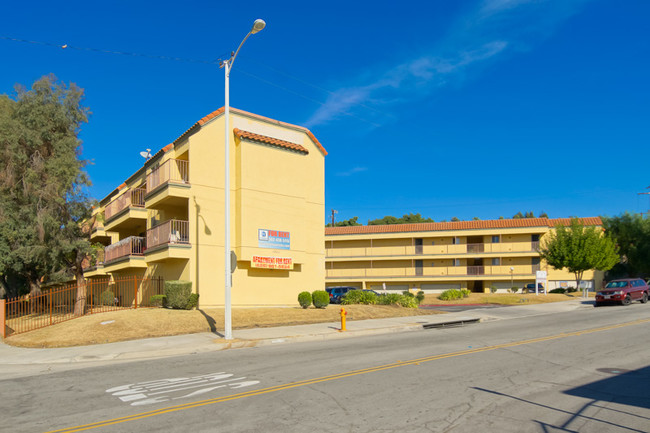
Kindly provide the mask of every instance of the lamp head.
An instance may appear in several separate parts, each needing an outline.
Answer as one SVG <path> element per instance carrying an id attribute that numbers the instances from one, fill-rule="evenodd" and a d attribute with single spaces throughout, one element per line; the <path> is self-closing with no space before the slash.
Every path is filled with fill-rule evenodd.
<path id="1" fill-rule="evenodd" d="M 266 24 L 264 20 L 260 19 L 256 19 L 253 26 L 252 31 L 251 29 L 251 34 L 254 34 L 260 31 L 264 28 Z"/>

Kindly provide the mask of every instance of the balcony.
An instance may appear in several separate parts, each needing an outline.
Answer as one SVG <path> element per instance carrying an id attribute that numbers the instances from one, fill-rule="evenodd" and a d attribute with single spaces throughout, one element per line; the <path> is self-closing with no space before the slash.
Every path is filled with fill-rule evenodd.
<path id="1" fill-rule="evenodd" d="M 123 194 L 109 203 L 104 210 L 105 218 L 104 227 L 104 231 L 143 230 L 146 224 L 147 212 L 145 208 L 145 201 L 144 199 L 146 190 L 143 186 L 136 188 L 130 188 Z"/>
<path id="2" fill-rule="evenodd" d="M 354 278 L 367 279 L 410 278 L 440 280 L 445 280 L 462 278 L 473 278 L 486 276 L 503 278 L 509 280 L 512 276 L 517 277 L 534 277 L 534 273 L 539 265 L 516 265 L 511 276 L 510 266 L 455 266 L 447 267 L 443 266 L 437 267 L 404 267 L 378 268 L 326 269 L 326 277 L 330 279 Z"/>
<path id="3" fill-rule="evenodd" d="M 532 255 L 537 252 L 538 242 L 483 243 L 465 244 L 432 245 L 414 246 L 410 245 L 398 246 L 378 246 L 356 247 L 344 248 L 332 247 L 330 242 L 326 241 L 326 258 L 379 257 L 416 256 L 423 256 L 477 254 L 498 254 L 521 253 L 528 255 Z"/>
<path id="4" fill-rule="evenodd" d="M 104 249 L 104 270 L 107 272 L 112 272 L 129 268 L 141 268 L 146 267 L 143 255 L 146 248 L 145 237 L 130 236 L 109 246 Z"/>
<path id="5" fill-rule="evenodd" d="M 162 261 L 170 259 L 189 259 L 191 248 L 189 241 L 189 222 L 180 220 L 170 220 L 148 230 L 146 234 L 147 245 L 146 258 L 147 262 L 153 262 Z"/>
<path id="6" fill-rule="evenodd" d="M 169 159 L 154 169 L 147 175 L 146 190 L 146 205 L 150 208 L 159 208 L 171 206 L 182 206 L 186 205 L 189 194 L 189 160 Z"/>

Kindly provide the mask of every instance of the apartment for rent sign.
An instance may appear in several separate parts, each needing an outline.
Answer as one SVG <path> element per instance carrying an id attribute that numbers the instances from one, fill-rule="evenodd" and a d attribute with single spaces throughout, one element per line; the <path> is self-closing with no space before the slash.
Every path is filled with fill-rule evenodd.
<path id="1" fill-rule="evenodd" d="M 257 256 L 253 255 L 251 261 L 251 267 L 255 268 L 274 269 L 282 269 L 289 270 L 293 269 L 293 263 L 292 258 L 281 257 L 277 257 Z"/>

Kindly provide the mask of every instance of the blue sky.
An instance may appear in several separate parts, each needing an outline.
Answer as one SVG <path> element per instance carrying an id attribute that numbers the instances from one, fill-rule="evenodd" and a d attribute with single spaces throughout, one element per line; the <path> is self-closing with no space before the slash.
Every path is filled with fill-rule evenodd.
<path id="1" fill-rule="evenodd" d="M 519 211 L 547 212 L 552 217 L 611 215 L 649 211 L 650 197 L 637 194 L 649 190 L 650 122 L 650 2 L 643 0 L 513 0 L 369 2 L 365 1 L 131 2 L 121 1 L 15 2 L 0 16 L 0 93 L 12 93 L 15 82 L 28 85 L 48 72 L 84 88 L 92 116 L 82 132 L 84 157 L 93 161 L 88 171 L 94 184 L 90 194 L 101 199 L 144 163 L 138 152 L 150 147 L 154 152 L 174 140 L 197 120 L 223 105 L 223 72 L 212 62 L 235 49 L 257 17 L 266 20 L 267 28 L 247 41 L 231 73 L 231 106 L 310 128 L 330 153 L 326 159 L 326 213 L 338 209 L 337 221 L 358 215 L 359 221 L 412 212 L 437 220 L 510 217 Z M 43 42 L 26 43 L 6 38 Z"/>

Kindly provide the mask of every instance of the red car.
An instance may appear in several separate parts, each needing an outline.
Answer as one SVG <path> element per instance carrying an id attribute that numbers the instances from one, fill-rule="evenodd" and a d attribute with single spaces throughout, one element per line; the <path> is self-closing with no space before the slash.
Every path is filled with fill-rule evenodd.
<path id="1" fill-rule="evenodd" d="M 623 305 L 628 305 L 633 301 L 639 300 L 642 303 L 647 303 L 650 289 L 644 280 L 634 278 L 609 281 L 603 290 L 597 292 L 596 296 L 595 307 L 598 307 L 606 303 L 619 303 Z"/>

